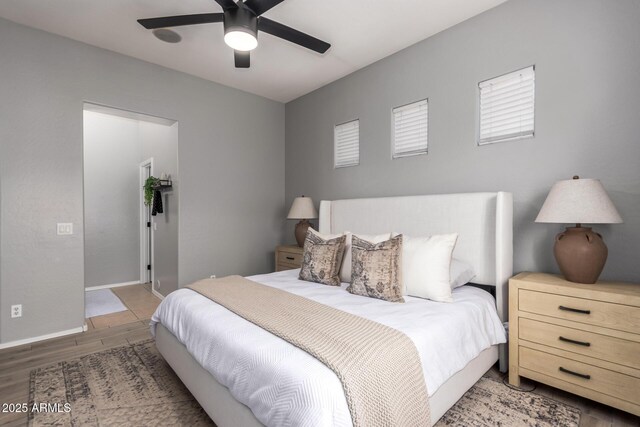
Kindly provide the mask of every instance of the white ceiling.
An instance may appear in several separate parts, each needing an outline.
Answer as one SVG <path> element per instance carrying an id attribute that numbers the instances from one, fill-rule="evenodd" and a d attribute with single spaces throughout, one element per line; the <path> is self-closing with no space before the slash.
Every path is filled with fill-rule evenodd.
<path id="1" fill-rule="evenodd" d="M 178 44 L 163 43 L 137 23 L 135 19 L 172 15 L 221 12 L 221 7 L 212 0 L 0 0 L 0 17 L 187 73 L 285 103 L 495 6 L 507 0 L 286 0 L 263 15 L 333 44 L 326 54 L 321 55 L 265 33 L 259 33 L 259 47 L 251 52 L 251 69 L 235 69 L 232 49 L 224 44 L 222 23 L 174 28 L 184 39 Z"/>

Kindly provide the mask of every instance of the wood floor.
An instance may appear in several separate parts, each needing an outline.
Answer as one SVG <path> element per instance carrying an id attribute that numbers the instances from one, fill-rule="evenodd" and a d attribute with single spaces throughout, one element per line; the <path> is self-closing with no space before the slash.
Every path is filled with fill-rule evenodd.
<path id="1" fill-rule="evenodd" d="M 28 403 L 29 372 L 34 368 L 150 338 L 148 318 L 152 315 L 151 304 L 157 304 L 160 300 L 152 300 L 148 287 L 136 286 L 119 288 L 118 295 L 129 309 L 129 314 L 119 316 L 109 315 L 92 318 L 88 325 L 90 329 L 86 332 L 4 350 L 0 351 L 0 403 Z M 537 383 L 536 393 L 558 400 L 581 409 L 582 413 L 580 427 L 640 427 L 640 418 L 592 401 Z M 26 414 L 0 412 L 0 426 L 22 426 L 27 424 Z M 490 375 L 501 379 L 501 374 L 493 369 Z M 523 381 L 523 387 L 533 383 Z"/>
<path id="2" fill-rule="evenodd" d="M 0 351 L 0 405 L 7 403 L 28 403 L 29 393 L 29 376 L 31 369 L 115 347 L 151 338 L 149 330 L 149 320 L 160 300 L 150 292 L 150 284 L 112 288 L 129 310 L 87 319 L 88 330 L 85 332 L 11 348 Z M 26 414 L 3 412 L 0 406 L 0 426 L 22 426 L 27 424 Z"/>

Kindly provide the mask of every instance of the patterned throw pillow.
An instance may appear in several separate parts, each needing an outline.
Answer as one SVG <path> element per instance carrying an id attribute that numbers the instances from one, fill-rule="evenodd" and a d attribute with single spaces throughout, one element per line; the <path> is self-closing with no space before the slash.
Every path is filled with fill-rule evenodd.
<path id="1" fill-rule="evenodd" d="M 353 294 L 375 298 L 393 302 L 403 302 L 401 273 L 402 235 L 397 236 L 389 240 L 375 244 L 359 238 L 355 234 L 352 238 L 352 271 L 351 284 L 346 290 Z"/>
<path id="2" fill-rule="evenodd" d="M 326 239 L 322 235 L 311 228 L 309 228 L 306 234 L 303 251 L 303 258 L 300 272 L 299 279 L 334 286 L 340 286 L 341 282 L 339 274 L 345 248 L 346 235 L 342 235 L 338 237 Z"/>
<path id="3" fill-rule="evenodd" d="M 345 232 L 346 237 L 345 248 L 345 252 L 341 268 L 340 274 L 342 282 L 350 283 L 351 281 L 352 258 L 351 253 L 352 237 L 354 234 L 348 231 Z M 363 239 L 371 243 L 377 243 L 388 240 L 392 237 L 390 232 L 385 234 L 375 235 L 369 235 L 355 234 L 361 239 Z"/>

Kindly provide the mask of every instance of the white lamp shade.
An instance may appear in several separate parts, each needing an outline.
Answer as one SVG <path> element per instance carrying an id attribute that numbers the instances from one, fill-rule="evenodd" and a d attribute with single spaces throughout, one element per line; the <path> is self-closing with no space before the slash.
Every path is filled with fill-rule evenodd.
<path id="1" fill-rule="evenodd" d="M 535 221 L 539 223 L 581 223 L 591 224 L 622 223 L 623 221 L 600 181 L 595 179 L 573 179 L 559 181 L 553 185 Z"/>
<path id="2" fill-rule="evenodd" d="M 318 215 L 312 199 L 311 198 L 302 196 L 303 197 L 296 197 L 293 202 L 288 215 L 286 219 L 314 219 L 318 217 Z"/>

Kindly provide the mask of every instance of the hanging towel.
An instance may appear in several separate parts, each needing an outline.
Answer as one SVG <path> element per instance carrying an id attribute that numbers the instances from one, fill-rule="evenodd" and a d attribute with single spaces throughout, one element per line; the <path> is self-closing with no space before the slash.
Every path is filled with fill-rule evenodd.
<path id="1" fill-rule="evenodd" d="M 162 197 L 162 193 L 158 190 L 155 190 L 154 192 L 152 206 L 152 211 L 151 215 L 155 217 L 157 213 L 163 213 Z"/>

